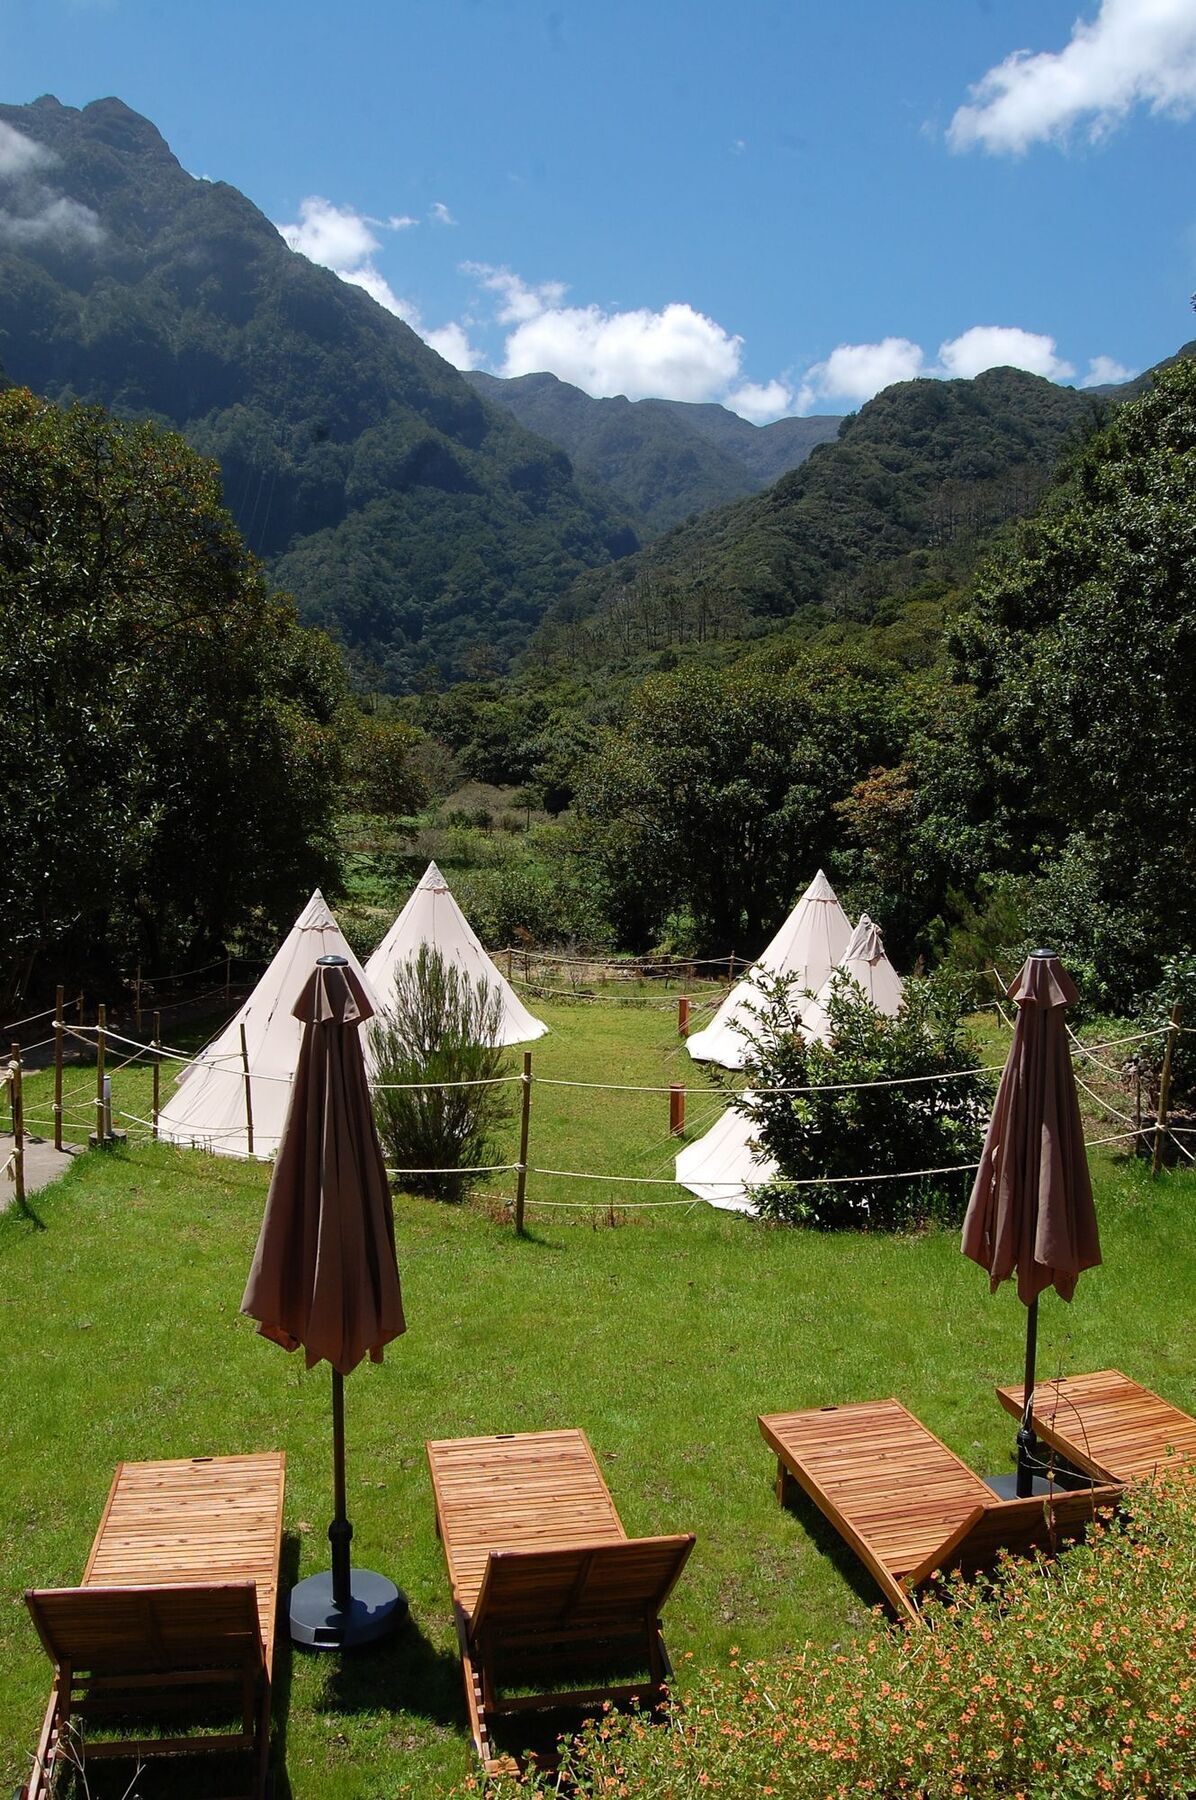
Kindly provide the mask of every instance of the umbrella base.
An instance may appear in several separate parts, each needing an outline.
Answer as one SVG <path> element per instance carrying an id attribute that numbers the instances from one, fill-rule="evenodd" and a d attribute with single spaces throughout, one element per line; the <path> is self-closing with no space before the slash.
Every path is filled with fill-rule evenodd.
<path id="1" fill-rule="evenodd" d="M 1000 1500 L 1011 1500 L 1018 1498 L 1016 1472 L 983 1478 L 986 1484 Z M 1044 1496 L 1059 1491 L 1061 1485 L 1058 1480 L 1051 1481 L 1041 1476 L 1033 1476 L 1030 1497 Z"/>
<path id="2" fill-rule="evenodd" d="M 334 1605 L 331 1570 L 317 1574 L 295 1585 L 290 1596 L 290 1633 L 293 1642 L 305 1648 L 331 1650 L 347 1649 L 375 1641 L 394 1629 L 408 1609 L 406 1598 L 390 1579 L 374 1572 L 354 1567 L 351 1572 L 351 1601 L 347 1613 Z"/>

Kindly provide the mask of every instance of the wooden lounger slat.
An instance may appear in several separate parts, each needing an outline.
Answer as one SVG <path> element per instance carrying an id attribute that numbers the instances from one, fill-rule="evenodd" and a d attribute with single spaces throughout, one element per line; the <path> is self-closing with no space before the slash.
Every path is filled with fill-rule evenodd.
<path id="1" fill-rule="evenodd" d="M 1041 1440 L 1090 1475 L 1119 1483 L 1150 1476 L 1156 1469 L 1174 1461 L 1196 1459 L 1196 1418 L 1114 1369 L 1038 1383 L 1034 1392 L 1033 1428 Z M 998 1398 L 1007 1411 L 1020 1420 L 1024 1403 L 1024 1388 L 1019 1384 L 996 1388 Z"/>
<path id="2" fill-rule="evenodd" d="M 557 1431 L 428 1443 L 427 1450 L 440 1533 L 453 1592 L 467 1697 L 476 1749 L 488 1772 L 501 1767 L 493 1752 L 492 1723 L 498 1714 L 658 1696 L 668 1668 L 657 1617 L 692 1548 L 692 1536 L 628 1539 L 586 1436 L 580 1431 Z M 648 1671 L 648 1679 L 628 1685 L 593 1684 L 508 1696 L 501 1691 L 504 1673 L 526 1686 L 556 1672 L 560 1663 L 600 1662 L 612 1647 L 632 1650 Z"/>
<path id="3" fill-rule="evenodd" d="M 127 1707 L 186 1709 L 187 1694 L 206 1705 L 220 1687 L 235 1697 L 243 1717 L 241 1730 L 181 1737 L 126 1738 L 88 1750 L 90 1755 L 138 1756 L 253 1750 L 253 1796 L 264 1789 L 268 1754 L 269 1700 L 276 1619 L 286 1460 L 280 1452 L 248 1456 L 188 1459 L 118 1465 L 79 1588 L 31 1591 L 28 1606 L 57 1675 L 26 1800 L 46 1800 L 63 1731 L 73 1714 Z"/>
<path id="4" fill-rule="evenodd" d="M 778 1457 L 778 1492 L 784 1501 L 786 1479 L 795 1480 L 851 1544 L 899 1615 L 918 1619 L 915 1590 L 936 1572 L 990 1566 L 1001 1549 L 1053 1548 L 1060 1541 L 1080 1534 L 1098 1507 L 1114 1502 L 1117 1489 L 1056 1494 L 1030 1502 L 998 1501 L 989 1486 L 896 1399 L 891 1399 L 760 1417 L 761 1434 Z"/>

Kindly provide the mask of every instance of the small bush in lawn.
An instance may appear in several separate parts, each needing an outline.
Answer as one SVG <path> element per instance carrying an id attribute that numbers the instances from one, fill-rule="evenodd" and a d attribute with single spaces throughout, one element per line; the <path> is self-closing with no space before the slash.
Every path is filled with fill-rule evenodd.
<path id="1" fill-rule="evenodd" d="M 820 1228 L 898 1229 L 931 1217 L 952 1222 L 962 1217 L 973 1175 L 963 1166 L 978 1161 L 992 1101 L 992 1080 L 969 1072 L 981 1061 L 979 1049 L 964 1027 L 965 984 L 946 976 L 907 979 L 901 1009 L 892 1019 L 879 1013 L 850 978 L 836 978 L 827 1006 L 832 1042 L 806 1041 L 796 1027 L 801 1001 L 787 982 L 776 982 L 748 1037 L 748 1079 L 751 1090 L 807 1088 L 821 1090 L 799 1094 L 758 1091 L 738 1105 L 756 1125 L 758 1141 L 779 1166 L 780 1178 L 755 1193 L 761 1217 Z M 831 1185 L 835 1178 L 957 1168 L 959 1172 Z"/>
<path id="2" fill-rule="evenodd" d="M 879 1800 L 1122 1800 L 1131 1795 L 1188 1799 L 1196 1789 L 1196 1497 L 1191 1480 L 1176 1476 L 1130 1490 L 1123 1521 L 1090 1527 L 1087 1543 L 1050 1560 L 1006 1560 L 993 1582 L 955 1583 L 924 1607 L 924 1627 L 882 1626 L 838 1652 L 810 1650 L 769 1661 L 732 1660 L 729 1672 L 695 1675 L 660 1723 L 609 1712 L 564 1745 L 561 1773 L 499 1780 L 493 1799 L 566 1793 L 588 1800 L 609 1796 L 688 1800 L 707 1794 L 725 1800 L 840 1800 L 867 1795 Z"/>
<path id="3" fill-rule="evenodd" d="M 472 1178 L 461 1171 L 494 1161 L 493 1139 L 511 1112 L 509 1087 L 490 1085 L 438 1087 L 402 1084 L 486 1083 L 505 1072 L 505 1052 L 495 1044 L 503 1011 L 499 989 L 483 977 L 473 980 L 427 945 L 396 971 L 390 1014 L 374 1023 L 372 1040 L 375 1062 L 375 1116 L 390 1165 L 402 1169 L 448 1170 L 446 1174 L 401 1176 L 404 1189 L 455 1202 L 463 1198 Z"/>

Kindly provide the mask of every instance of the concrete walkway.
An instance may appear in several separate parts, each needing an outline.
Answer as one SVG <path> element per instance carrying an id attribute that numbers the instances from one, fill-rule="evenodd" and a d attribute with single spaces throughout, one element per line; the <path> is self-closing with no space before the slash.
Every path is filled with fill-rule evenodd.
<path id="1" fill-rule="evenodd" d="M 80 1153 L 80 1146 L 70 1146 L 61 1152 L 55 1151 L 52 1141 L 26 1134 L 24 1141 L 24 1161 L 25 1189 L 27 1198 L 50 1184 L 63 1174 L 75 1156 Z M 0 1176 L 0 1212 L 11 1205 L 16 1197 L 12 1175 L 10 1171 Z M 12 1134 L 0 1132 L 0 1170 L 4 1170 L 13 1151 L 14 1141 Z"/>

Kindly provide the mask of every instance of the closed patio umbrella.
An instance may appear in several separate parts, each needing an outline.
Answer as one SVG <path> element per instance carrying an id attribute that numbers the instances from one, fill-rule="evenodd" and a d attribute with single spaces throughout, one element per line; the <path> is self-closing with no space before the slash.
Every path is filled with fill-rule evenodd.
<path id="1" fill-rule="evenodd" d="M 1023 1416 L 1018 1435 L 1016 1494 L 1023 1498 L 1034 1491 L 1032 1414 L 1035 1378 L 1038 1296 L 1052 1285 L 1064 1300 L 1071 1301 L 1080 1272 L 1100 1263 L 1101 1256 L 1082 1126 L 1064 1014 L 1078 993 L 1054 951 L 1033 952 L 1008 991 L 1018 1007 L 1018 1016 L 963 1227 L 961 1251 L 988 1271 L 992 1291 L 1016 1273 L 1018 1295 L 1027 1309 Z"/>
<path id="2" fill-rule="evenodd" d="M 241 1311 L 259 1322 L 260 1333 L 290 1351 L 303 1348 L 308 1368 L 325 1359 L 332 1369 L 335 1516 L 329 1529 L 332 1569 L 297 1584 L 291 1595 L 291 1637 L 312 1647 L 340 1648 L 378 1637 L 394 1623 L 401 1600 L 397 1588 L 385 1577 L 350 1566 L 352 1527 L 346 1515 L 343 1380 L 366 1356 L 381 1362 L 384 1346 L 405 1330 L 395 1248 L 393 1218 L 383 1156 L 374 1124 L 359 1029 L 374 1012 L 361 981 L 343 956 L 320 957 L 292 1010 L 305 1027 L 289 1107 Z"/>

